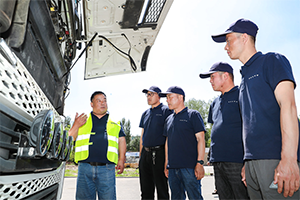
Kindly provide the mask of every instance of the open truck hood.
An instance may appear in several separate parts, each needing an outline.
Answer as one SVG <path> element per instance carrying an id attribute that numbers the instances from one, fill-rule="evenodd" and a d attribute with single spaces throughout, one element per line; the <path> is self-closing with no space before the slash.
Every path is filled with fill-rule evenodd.
<path id="1" fill-rule="evenodd" d="M 97 34 L 90 46 L 87 48 L 84 79 L 89 79 L 127 73 L 139 72 L 146 70 L 147 59 L 151 48 L 171 6 L 173 0 L 83 0 L 83 8 L 86 42 L 90 40 Z"/>

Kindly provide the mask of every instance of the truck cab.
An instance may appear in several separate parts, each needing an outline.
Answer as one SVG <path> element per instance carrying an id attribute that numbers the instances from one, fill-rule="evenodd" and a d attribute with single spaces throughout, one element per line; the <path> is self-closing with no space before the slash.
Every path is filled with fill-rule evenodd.
<path id="1" fill-rule="evenodd" d="M 68 160 L 73 147 L 73 139 L 69 136 L 65 121 L 64 110 L 64 103 L 70 91 L 71 71 L 78 59 L 85 59 L 84 79 L 102 78 L 113 75 L 139 72 L 147 70 L 147 59 L 153 45 L 166 16 L 174 0 L 31 0 L 0 0 L 0 176 L 0 199 L 60 199 L 61 195 L 66 161 Z"/>

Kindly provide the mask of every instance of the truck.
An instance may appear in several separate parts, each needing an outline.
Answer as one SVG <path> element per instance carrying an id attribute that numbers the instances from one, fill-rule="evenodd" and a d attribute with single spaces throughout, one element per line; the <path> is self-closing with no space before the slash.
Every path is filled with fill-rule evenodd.
<path id="1" fill-rule="evenodd" d="M 136 72 L 146 71 L 148 55 L 171 6 L 174 0 L 0 0 L 0 200 L 13 199 L 61 199 L 63 186 L 65 167 L 73 147 L 73 139 L 68 134 L 65 122 L 64 109 L 64 102 L 70 92 L 71 71 L 78 61 L 84 54 L 85 60 L 84 79 L 89 79 Z"/>

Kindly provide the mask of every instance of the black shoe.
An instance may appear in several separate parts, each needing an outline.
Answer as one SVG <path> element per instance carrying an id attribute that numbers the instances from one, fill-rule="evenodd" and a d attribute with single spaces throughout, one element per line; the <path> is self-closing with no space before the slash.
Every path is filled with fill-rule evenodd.
<path id="1" fill-rule="evenodd" d="M 212 193 L 213 195 L 218 194 L 217 190 L 214 190 Z"/>

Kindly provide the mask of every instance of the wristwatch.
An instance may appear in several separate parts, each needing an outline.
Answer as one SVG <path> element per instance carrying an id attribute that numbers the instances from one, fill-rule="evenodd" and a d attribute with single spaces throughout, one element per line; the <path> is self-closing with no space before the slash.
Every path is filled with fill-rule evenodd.
<path id="1" fill-rule="evenodd" d="M 204 163 L 204 161 L 202 160 L 197 160 L 197 163 L 200 163 L 202 166 Z"/>

